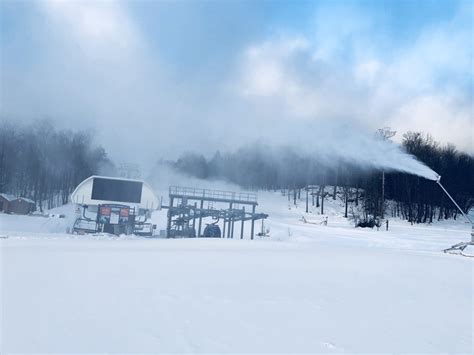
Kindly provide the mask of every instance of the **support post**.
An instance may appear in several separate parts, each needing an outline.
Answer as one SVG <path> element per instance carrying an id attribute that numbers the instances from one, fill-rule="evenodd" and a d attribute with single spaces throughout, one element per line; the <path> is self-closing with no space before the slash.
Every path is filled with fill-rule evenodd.
<path id="1" fill-rule="evenodd" d="M 229 216 L 228 223 L 227 238 L 230 238 L 231 234 L 232 224 L 232 217 L 231 219 L 233 203 L 230 203 L 229 206 Z"/>
<path id="2" fill-rule="evenodd" d="M 245 212 L 245 205 L 242 209 L 242 213 L 243 215 L 241 223 L 241 226 L 240 239 L 243 239 L 244 228 Z"/>
<path id="3" fill-rule="evenodd" d="M 252 211 L 251 228 L 251 240 L 255 239 L 254 238 L 254 230 L 255 216 L 255 212 L 256 206 L 254 205 L 252 205 Z"/>
<path id="4" fill-rule="evenodd" d="M 170 238 L 171 222 L 171 220 L 172 216 L 171 216 L 174 200 L 174 198 L 172 197 L 170 197 L 170 204 L 168 212 L 167 229 L 167 233 L 166 237 L 169 238 Z"/>
<path id="5" fill-rule="evenodd" d="M 225 232 L 226 234 L 226 220 L 227 216 L 225 215 L 227 214 L 224 210 L 223 226 L 222 234 L 222 238 L 225 238 L 226 237 Z"/>
<path id="6" fill-rule="evenodd" d="M 193 227 L 194 233 L 195 231 L 196 217 L 197 203 L 196 201 L 194 204 L 193 220 L 192 229 Z"/>
<path id="7" fill-rule="evenodd" d="M 198 237 L 201 237 L 202 219 L 202 212 L 203 208 L 204 200 L 201 200 L 200 207 L 199 221 L 198 226 Z"/>
<path id="8" fill-rule="evenodd" d="M 324 194 L 325 196 L 324 187 L 325 189 L 324 185 L 321 189 L 321 214 L 324 214 Z"/>
<path id="9" fill-rule="evenodd" d="M 310 189 L 306 188 L 306 213 L 310 212 L 309 211 L 309 190 Z"/>
<path id="10" fill-rule="evenodd" d="M 234 235 L 234 228 L 235 218 L 236 217 L 232 216 L 232 220 L 231 225 L 232 226 L 231 229 L 231 239 L 233 239 Z"/>

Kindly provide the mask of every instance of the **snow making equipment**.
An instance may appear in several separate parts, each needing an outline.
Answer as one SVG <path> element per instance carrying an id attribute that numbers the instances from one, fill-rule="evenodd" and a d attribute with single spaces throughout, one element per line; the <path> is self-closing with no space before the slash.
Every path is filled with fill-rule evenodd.
<path id="1" fill-rule="evenodd" d="M 91 176 L 79 184 L 71 195 L 71 201 L 79 206 L 77 210 L 78 214 L 73 227 L 73 232 L 78 234 L 102 232 L 119 235 L 124 234 L 134 234 L 152 237 L 154 228 L 152 224 L 147 222 L 151 215 L 151 211 L 159 208 L 159 201 L 150 186 L 143 181 L 103 176 Z"/>
<path id="2" fill-rule="evenodd" d="M 461 213 L 466 220 L 471 224 L 471 240 L 468 242 L 462 242 L 454 245 L 444 250 L 445 253 L 459 253 L 464 256 L 463 252 L 469 245 L 474 246 L 474 223 L 471 219 L 456 202 L 452 196 L 448 192 L 441 183 L 441 177 L 439 174 L 436 182 L 444 192 L 454 204 Z"/>

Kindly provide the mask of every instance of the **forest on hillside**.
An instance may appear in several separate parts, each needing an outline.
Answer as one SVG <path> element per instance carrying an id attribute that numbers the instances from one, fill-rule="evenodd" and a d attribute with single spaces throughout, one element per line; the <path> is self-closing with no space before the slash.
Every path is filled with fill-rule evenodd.
<path id="1" fill-rule="evenodd" d="M 416 176 L 405 173 L 368 169 L 347 161 L 321 161 L 313 156 L 304 156 L 291 147 L 272 147 L 262 144 L 255 144 L 230 153 L 217 152 L 209 159 L 200 154 L 190 153 L 184 154 L 180 159 L 167 163 L 178 171 L 203 179 L 224 179 L 249 189 L 285 190 L 290 194 L 301 196 L 301 190 L 308 186 L 313 186 L 311 190 L 316 196 L 316 203 L 319 207 L 321 196 L 335 198 L 337 191 L 343 190 L 342 197 L 346 204 L 346 216 L 349 205 L 362 203 L 365 218 L 384 217 L 386 213 L 416 223 L 431 222 L 435 219 L 443 219 L 456 218 L 459 212 L 435 182 Z M 431 136 L 416 132 L 408 132 L 403 135 L 402 147 L 407 153 L 411 154 L 441 175 L 443 184 L 466 212 L 474 205 L 474 156 L 458 151 L 452 144 L 443 145 L 435 141 Z M 385 182 L 382 188 L 383 175 Z M 388 208 L 388 200 L 392 202 Z"/>
<path id="2" fill-rule="evenodd" d="M 83 131 L 59 130 L 49 121 L 40 121 L 33 124 L 0 123 L 0 192 L 8 193 L 18 196 L 30 198 L 34 201 L 39 209 L 55 207 L 68 202 L 69 195 L 80 182 L 90 176 L 108 169 L 113 165 L 102 147 L 94 144 L 92 131 Z"/>
<path id="3" fill-rule="evenodd" d="M 304 190 L 310 185 L 311 202 L 324 209 L 324 198 L 340 198 L 346 203 L 346 213 L 353 206 L 363 209 L 365 218 L 373 218 L 389 216 L 398 217 L 417 223 L 424 223 L 443 219 L 456 218 L 459 212 L 435 182 L 413 175 L 399 172 L 368 169 L 350 161 L 319 159 L 314 156 L 304 154 L 292 147 L 272 147 L 258 142 L 232 152 L 223 153 L 217 152 L 209 158 L 195 152 L 183 154 L 178 160 L 164 162 L 179 172 L 203 179 L 219 179 L 235 183 L 247 189 L 282 190 L 294 199 L 305 195 Z M 104 148 L 94 142 L 93 131 L 58 130 L 50 121 L 41 121 L 31 124 L 0 123 L 0 191 L 32 199 L 40 210 L 67 203 L 70 194 L 81 181 L 94 174 L 114 175 L 116 170 Z M 429 136 L 418 132 L 408 132 L 403 135 L 402 148 L 426 164 L 442 176 L 442 183 L 465 211 L 474 206 L 474 156 L 459 151 L 452 145 L 442 145 Z"/>

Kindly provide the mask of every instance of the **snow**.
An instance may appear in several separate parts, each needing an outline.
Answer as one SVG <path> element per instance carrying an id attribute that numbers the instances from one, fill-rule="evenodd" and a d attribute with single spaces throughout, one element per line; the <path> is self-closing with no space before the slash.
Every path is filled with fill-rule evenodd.
<path id="1" fill-rule="evenodd" d="M 10 202 L 16 199 L 17 199 L 17 197 L 11 194 L 4 193 L 0 193 L 0 196 L 4 198 L 6 200 Z"/>
<path id="2" fill-rule="evenodd" d="M 31 204 L 35 204 L 36 203 L 32 200 L 28 198 L 23 197 L 19 197 L 18 200 L 22 200 L 23 201 Z"/>
<path id="3" fill-rule="evenodd" d="M 390 220 L 390 230 L 355 229 L 341 214 L 341 202 L 328 199 L 325 203 L 325 216 L 319 215 L 315 209 L 306 215 L 303 199 L 296 208 L 278 193 L 260 193 L 258 210 L 270 215 L 264 226 L 270 229 L 270 237 L 255 240 L 225 239 L 151 239 L 128 236 L 74 236 L 64 233 L 74 218 L 74 206 L 68 205 L 49 212 L 55 215 L 65 214 L 67 218 L 22 216 L 0 214 L 0 237 L 1 256 L 2 353 L 192 352 L 215 353 L 231 352 L 394 353 L 446 353 L 473 354 L 473 258 L 444 254 L 441 250 L 457 242 L 469 240 L 470 226 L 459 220 L 412 226 L 404 221 Z M 156 211 L 152 219 L 163 229 L 166 211 Z M 327 217 L 328 225 L 315 224 Z M 300 219 L 304 214 L 310 223 L 305 223 Z"/>
<path id="4" fill-rule="evenodd" d="M 32 200 L 28 198 L 24 197 L 16 197 L 15 195 L 4 193 L 0 193 L 0 196 L 4 198 L 6 200 L 10 202 L 14 201 L 15 200 L 21 200 L 28 203 L 34 204 L 35 202 Z"/>

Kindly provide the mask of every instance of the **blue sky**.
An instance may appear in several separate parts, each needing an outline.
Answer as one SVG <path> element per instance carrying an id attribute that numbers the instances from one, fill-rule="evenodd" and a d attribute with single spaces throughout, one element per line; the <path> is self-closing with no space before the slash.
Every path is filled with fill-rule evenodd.
<path id="1" fill-rule="evenodd" d="M 116 135 L 126 133 L 135 137 L 146 137 L 138 142 L 159 142 L 154 150 L 167 154 L 177 149 L 169 140 L 168 131 L 180 131 L 180 138 L 202 147 L 202 141 L 194 139 L 196 132 L 207 131 L 206 145 L 210 151 L 220 147 L 236 147 L 242 140 L 268 139 L 282 141 L 289 126 L 307 127 L 330 121 L 347 124 L 369 132 L 381 126 L 391 126 L 401 133 L 410 130 L 424 130 L 443 142 L 452 142 L 465 151 L 473 152 L 473 1 L 407 1 L 140 1 L 118 2 L 81 1 L 70 2 L 40 1 L 2 1 L 1 6 L 1 119 L 33 120 L 48 117 L 64 127 L 94 127 L 106 147 L 117 150 Z M 230 128 L 235 134 L 223 144 L 220 137 Z"/>

